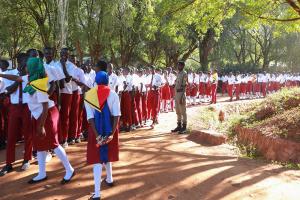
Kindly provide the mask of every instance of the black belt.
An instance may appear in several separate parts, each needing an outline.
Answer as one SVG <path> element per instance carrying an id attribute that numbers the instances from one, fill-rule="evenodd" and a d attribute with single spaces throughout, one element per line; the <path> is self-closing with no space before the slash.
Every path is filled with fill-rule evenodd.
<path id="1" fill-rule="evenodd" d="M 176 92 L 184 92 L 184 89 L 177 89 Z"/>

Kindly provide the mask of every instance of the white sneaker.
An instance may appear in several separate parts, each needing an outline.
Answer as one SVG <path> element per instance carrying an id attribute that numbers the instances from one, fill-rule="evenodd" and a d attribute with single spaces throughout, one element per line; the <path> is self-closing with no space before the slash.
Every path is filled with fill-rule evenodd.
<path id="1" fill-rule="evenodd" d="M 24 163 L 21 168 L 23 172 L 24 171 L 25 171 L 29 169 L 30 165 L 30 163 L 28 162 L 26 163 Z"/>
<path id="2" fill-rule="evenodd" d="M 52 156 L 50 152 L 47 152 L 46 161 L 46 163 L 50 162 L 52 160 Z"/>

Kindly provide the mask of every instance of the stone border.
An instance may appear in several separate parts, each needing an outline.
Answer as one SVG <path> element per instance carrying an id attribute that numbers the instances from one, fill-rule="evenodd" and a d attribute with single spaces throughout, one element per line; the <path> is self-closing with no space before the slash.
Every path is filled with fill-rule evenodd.
<path id="1" fill-rule="evenodd" d="M 270 160 L 282 162 L 287 162 L 300 163 L 300 143 L 280 138 L 277 138 L 269 136 L 264 135 L 259 131 L 239 126 L 238 125 L 235 129 L 235 130 L 237 134 L 238 143 L 240 144 L 247 145 L 252 145 L 256 147 L 259 153 L 260 153 L 268 160 Z"/>

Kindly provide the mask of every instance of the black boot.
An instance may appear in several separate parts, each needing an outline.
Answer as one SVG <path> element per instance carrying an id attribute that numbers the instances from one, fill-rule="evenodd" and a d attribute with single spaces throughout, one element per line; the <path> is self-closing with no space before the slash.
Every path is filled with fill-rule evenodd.
<path id="1" fill-rule="evenodd" d="M 175 129 L 171 130 L 171 132 L 177 132 L 181 130 L 182 129 L 181 122 L 179 122 L 178 121 L 177 126 Z"/>
<path id="2" fill-rule="evenodd" d="M 187 124 L 183 124 L 183 125 L 180 131 L 179 130 L 179 134 L 184 134 L 188 131 L 186 129 Z"/>

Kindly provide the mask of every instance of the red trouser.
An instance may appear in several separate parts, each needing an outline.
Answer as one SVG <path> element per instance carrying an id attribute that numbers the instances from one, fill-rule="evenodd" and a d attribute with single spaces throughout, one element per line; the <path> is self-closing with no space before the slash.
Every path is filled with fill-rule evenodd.
<path id="1" fill-rule="evenodd" d="M 209 96 L 211 95 L 211 83 L 207 83 L 205 89 L 206 87 L 206 95 Z"/>
<path id="2" fill-rule="evenodd" d="M 135 102 L 137 114 L 137 119 L 138 123 L 140 123 L 141 125 L 142 121 L 142 106 L 141 102 L 142 98 L 142 95 L 138 90 L 135 95 Z"/>
<path id="3" fill-rule="evenodd" d="M 264 97 L 266 97 L 267 87 L 267 83 L 263 82 L 262 85 L 262 93 Z"/>
<path id="4" fill-rule="evenodd" d="M 255 92 L 259 93 L 260 91 L 261 93 L 260 87 L 260 83 L 255 83 Z"/>
<path id="5" fill-rule="evenodd" d="M 8 132 L 8 115 L 9 111 L 8 109 L 10 105 L 8 96 L 1 102 L 0 109 L 0 144 L 4 144 L 6 140 Z"/>
<path id="6" fill-rule="evenodd" d="M 222 82 L 222 94 L 223 96 L 226 92 L 227 87 L 227 83 L 226 82 Z"/>
<path id="7" fill-rule="evenodd" d="M 248 81 L 247 86 L 247 93 L 252 93 L 253 89 L 253 85 L 251 81 Z"/>
<path id="8" fill-rule="evenodd" d="M 66 94 L 62 93 L 61 96 L 61 106 L 59 120 L 59 140 L 61 143 L 66 141 L 68 137 L 69 129 L 69 124 L 70 118 L 69 120 L 71 106 L 72 104 L 72 94 Z"/>
<path id="9" fill-rule="evenodd" d="M 231 84 L 229 84 L 227 88 L 229 97 L 232 98 L 233 98 L 233 85 Z"/>
<path id="10" fill-rule="evenodd" d="M 142 93 L 141 95 L 142 105 L 142 117 L 145 122 L 147 119 L 147 112 L 148 114 L 147 109 L 147 95 L 146 93 Z"/>
<path id="11" fill-rule="evenodd" d="M 240 84 L 235 84 L 235 89 L 236 99 L 240 99 Z"/>
<path id="12" fill-rule="evenodd" d="M 70 123 L 69 121 L 69 126 L 68 139 L 75 139 L 77 135 L 78 123 L 79 104 L 80 100 L 80 96 L 78 92 L 79 91 L 74 91 L 72 95 L 72 101 L 70 113 L 69 117 Z"/>
<path id="13" fill-rule="evenodd" d="M 83 112 L 84 108 L 83 107 L 84 105 L 83 100 L 84 102 L 83 95 L 79 95 L 79 103 L 78 118 L 78 124 L 77 133 L 75 138 L 76 138 L 80 137 L 81 132 L 82 134 L 83 128 L 82 129 L 83 122 Z"/>
<path id="14" fill-rule="evenodd" d="M 147 101 L 148 107 L 148 112 L 150 112 L 152 120 L 154 121 L 157 120 L 158 113 L 159 109 L 160 99 L 160 95 L 158 90 L 150 90 L 148 96 L 148 103 Z"/>
<path id="15" fill-rule="evenodd" d="M 212 103 L 216 103 L 217 101 L 217 84 L 212 84 L 211 87 L 211 91 Z"/>
<path id="16" fill-rule="evenodd" d="M 32 131 L 30 126 L 31 124 L 31 114 L 28 108 L 27 104 L 17 105 L 19 104 L 11 104 L 9 108 L 9 116 L 7 145 L 6 154 L 6 164 L 12 164 L 15 160 L 15 147 L 18 135 L 22 132 L 24 136 L 24 160 L 31 160 L 32 156 Z"/>
<path id="17" fill-rule="evenodd" d="M 131 126 L 133 122 L 132 117 L 132 107 L 131 103 L 132 99 L 130 93 L 127 91 L 126 91 L 122 93 L 121 102 L 121 112 L 122 116 L 123 126 Z"/>
<path id="18" fill-rule="evenodd" d="M 132 92 L 130 92 L 131 98 L 132 98 L 131 105 L 131 111 L 133 122 L 133 124 L 137 125 L 138 123 L 138 117 L 136 104 L 135 99 L 135 95 L 131 95 L 134 93 Z"/>

